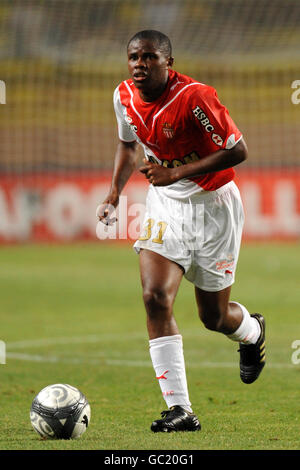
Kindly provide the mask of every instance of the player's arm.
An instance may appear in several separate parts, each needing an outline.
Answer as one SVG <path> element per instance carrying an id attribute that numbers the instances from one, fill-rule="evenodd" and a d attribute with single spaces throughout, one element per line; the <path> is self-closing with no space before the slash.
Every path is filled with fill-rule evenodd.
<path id="1" fill-rule="evenodd" d="M 242 137 L 237 144 L 232 149 L 223 149 L 207 156 L 198 161 L 183 165 L 181 167 L 173 168 L 172 176 L 173 182 L 177 181 L 183 178 L 195 177 L 204 174 L 224 170 L 235 166 L 246 160 L 248 153 L 246 143 Z"/>
<path id="2" fill-rule="evenodd" d="M 115 220 L 110 220 L 110 214 L 117 206 L 119 202 L 119 197 L 123 189 L 136 167 L 138 158 L 137 145 L 137 141 L 129 142 L 119 141 L 116 152 L 114 166 L 110 190 L 106 198 L 101 205 L 99 205 L 96 212 L 99 220 L 108 225 Z"/>
<path id="3" fill-rule="evenodd" d="M 222 149 L 207 156 L 198 161 L 189 163 L 184 165 L 173 168 L 168 168 L 151 163 L 144 160 L 145 165 L 140 168 L 140 169 L 154 186 L 163 186 L 171 184 L 181 179 L 186 178 L 196 177 L 200 175 L 223 170 L 237 165 L 245 160 L 248 154 L 247 147 L 242 137 L 237 144 L 232 149 Z"/>
<path id="4" fill-rule="evenodd" d="M 97 207 L 96 214 L 99 219 L 100 220 L 107 225 L 111 224 L 117 219 L 110 219 L 110 215 L 118 205 L 119 201 L 119 197 L 124 187 L 134 170 L 136 166 L 138 155 L 136 137 L 125 118 L 124 109 L 120 96 L 120 85 L 115 90 L 113 96 L 113 101 L 118 129 L 119 141 L 115 155 L 114 166 L 110 190 L 105 200 L 101 205 Z"/>

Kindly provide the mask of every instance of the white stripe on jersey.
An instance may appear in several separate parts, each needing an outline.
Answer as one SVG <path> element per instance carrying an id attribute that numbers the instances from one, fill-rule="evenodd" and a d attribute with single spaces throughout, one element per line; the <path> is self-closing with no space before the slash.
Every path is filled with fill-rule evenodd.
<path id="1" fill-rule="evenodd" d="M 138 141 L 137 137 L 126 121 L 125 116 L 127 116 L 127 110 L 125 106 L 121 102 L 119 90 L 119 87 L 117 87 L 114 92 L 113 101 L 118 127 L 118 131 L 119 139 L 126 142 Z"/>
<path id="2" fill-rule="evenodd" d="M 124 81 L 125 84 L 128 91 L 129 91 L 131 98 L 130 102 L 133 109 L 137 115 L 140 119 L 145 128 L 148 130 L 148 129 L 144 121 L 141 116 L 136 109 L 133 103 L 133 93 L 129 86 L 128 85 L 126 81 Z"/>

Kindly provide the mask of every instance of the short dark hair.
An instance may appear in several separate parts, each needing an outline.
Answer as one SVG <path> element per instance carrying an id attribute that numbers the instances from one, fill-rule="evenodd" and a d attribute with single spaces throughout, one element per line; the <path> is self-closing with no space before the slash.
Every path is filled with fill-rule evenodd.
<path id="1" fill-rule="evenodd" d="M 142 30 L 144 31 L 137 32 L 129 41 L 127 45 L 127 51 L 129 46 L 133 41 L 138 40 L 143 40 L 143 39 L 151 41 L 155 43 L 156 43 L 157 48 L 168 58 L 172 56 L 172 48 L 170 40 L 167 36 L 159 31 L 153 30 Z"/>

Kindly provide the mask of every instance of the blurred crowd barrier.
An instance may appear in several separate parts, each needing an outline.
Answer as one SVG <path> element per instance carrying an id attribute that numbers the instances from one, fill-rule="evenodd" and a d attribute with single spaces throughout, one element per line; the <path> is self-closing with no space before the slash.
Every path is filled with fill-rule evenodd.
<path id="1" fill-rule="evenodd" d="M 108 192 L 111 179 L 110 172 L 97 173 L 91 172 L 84 175 L 73 173 L 58 178 L 54 175 L 24 176 L 21 186 L 15 177 L 2 178 L 0 189 L 0 212 L 1 216 L 0 235 L 0 242 L 10 243 L 32 241 L 40 242 L 53 241 L 103 240 L 136 240 L 141 230 L 145 208 L 145 200 L 148 184 L 142 175 L 136 173 L 126 186 L 120 199 L 120 203 L 115 215 L 118 219 L 117 223 L 107 227 L 101 223 L 96 238 L 96 228 L 97 224 L 96 211 L 98 204 L 104 200 Z M 271 238 L 282 240 L 298 240 L 300 235 L 300 207 L 299 203 L 300 187 L 300 169 L 284 169 L 242 171 L 238 173 L 236 180 L 241 192 L 246 216 L 244 240 L 267 240 Z"/>

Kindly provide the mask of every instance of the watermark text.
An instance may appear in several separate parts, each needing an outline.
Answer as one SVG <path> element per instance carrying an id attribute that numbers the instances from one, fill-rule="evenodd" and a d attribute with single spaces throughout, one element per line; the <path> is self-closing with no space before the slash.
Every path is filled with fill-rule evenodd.
<path id="1" fill-rule="evenodd" d="M 204 241 L 204 204 L 182 204 L 180 209 L 175 208 L 162 211 L 158 210 L 154 215 L 148 212 L 145 204 L 140 203 L 128 204 L 127 196 L 120 196 L 119 205 L 116 210 L 113 206 L 109 204 L 98 206 L 96 213 L 97 217 L 102 217 L 102 221 L 98 222 L 96 229 L 96 235 L 100 240 L 111 239 L 124 239 L 137 240 L 158 245 L 163 245 L 167 242 L 173 245 L 177 242 L 182 242 L 192 250 L 201 248 Z"/>
<path id="2" fill-rule="evenodd" d="M 0 364 L 6 364 L 6 345 L 4 341 L 0 340 Z"/>
<path id="3" fill-rule="evenodd" d="M 291 345 L 292 348 L 296 350 L 292 353 L 291 359 L 291 362 L 295 365 L 296 365 L 300 364 L 300 340 L 294 340 L 292 344 Z"/>
<path id="4" fill-rule="evenodd" d="M 6 104 L 6 86 L 4 81 L 2 80 L 0 80 L 0 104 Z"/>
<path id="5" fill-rule="evenodd" d="M 291 100 L 293 104 L 298 105 L 300 102 L 300 80 L 294 80 L 291 85 L 291 88 L 295 89 L 291 96 Z"/>

